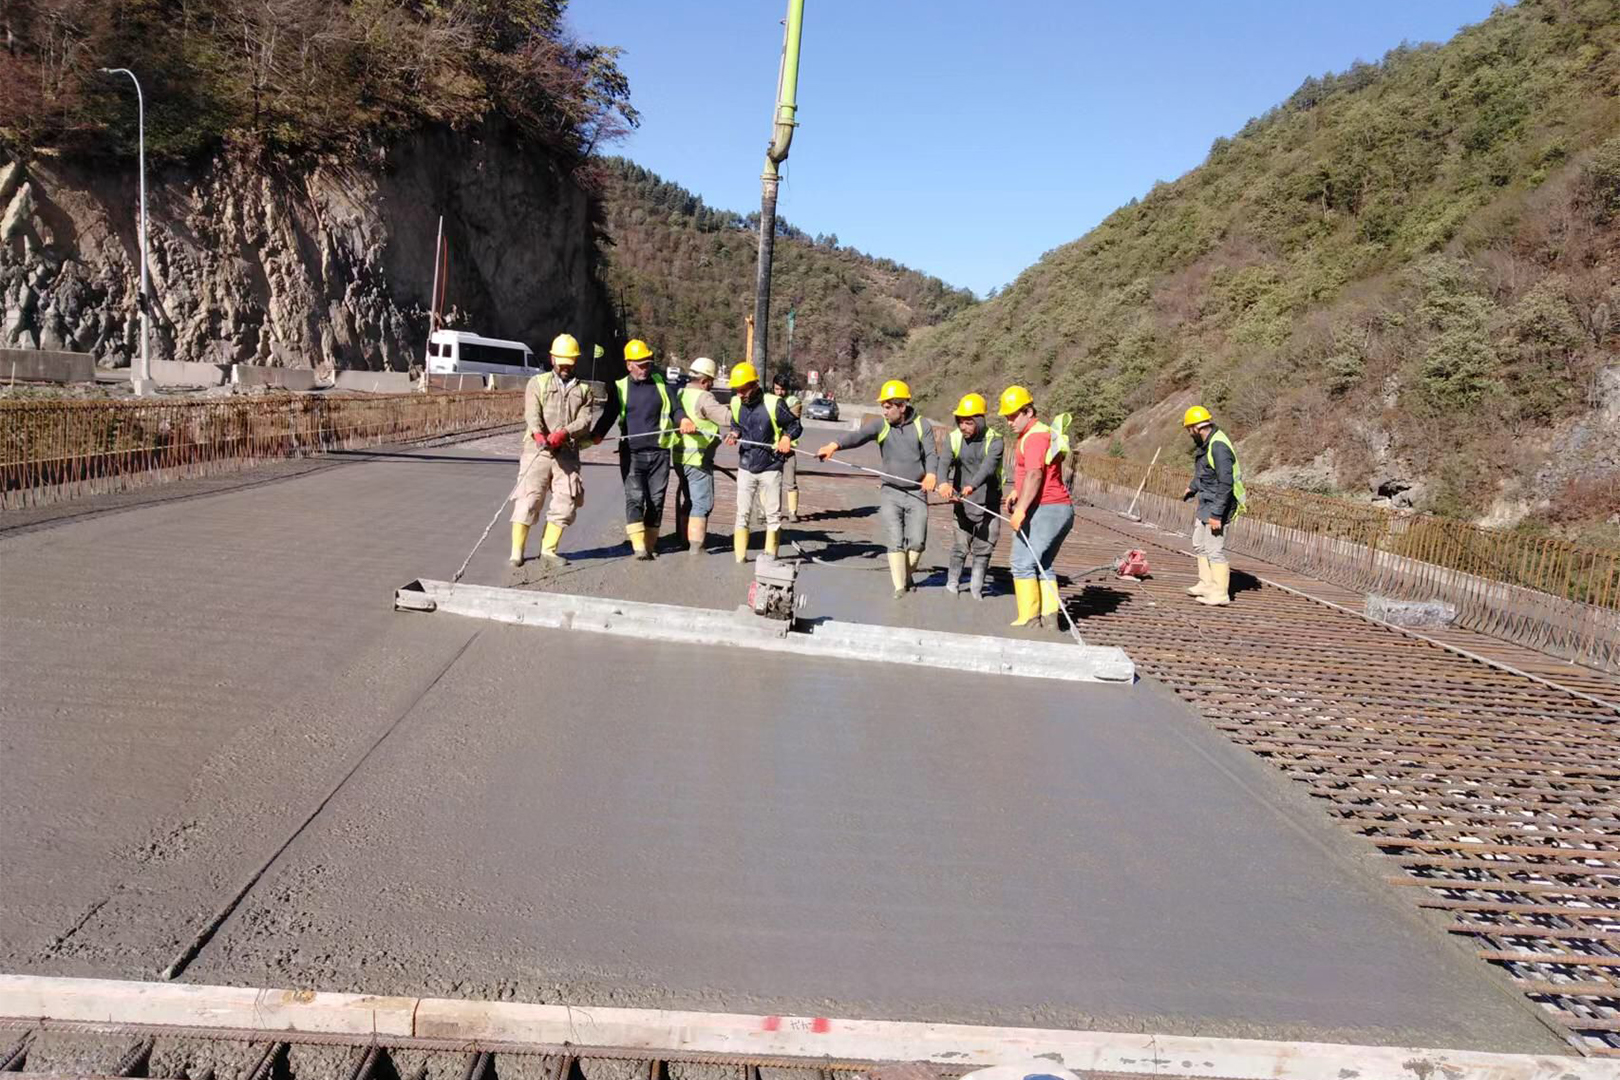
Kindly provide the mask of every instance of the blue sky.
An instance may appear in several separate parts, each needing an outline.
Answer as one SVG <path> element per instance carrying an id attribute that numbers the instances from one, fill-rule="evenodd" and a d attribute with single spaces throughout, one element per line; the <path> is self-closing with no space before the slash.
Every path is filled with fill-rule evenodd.
<path id="1" fill-rule="evenodd" d="M 843 244 L 891 258 L 982 293 L 1009 282 L 1046 251 L 1078 237 L 1122 203 L 1200 164 L 1212 142 L 1289 96 L 1305 77 L 1376 59 L 1401 42 L 1440 41 L 1489 14 L 1493 0 L 1174 0 L 1137 4 L 1089 0 L 806 0 L 799 120 L 778 212 L 809 233 L 834 233 Z M 769 136 L 785 0 L 572 0 L 570 24 L 581 39 L 620 46 L 643 126 L 614 149 L 697 193 L 713 206 L 745 212 L 759 209 L 759 170 Z"/>

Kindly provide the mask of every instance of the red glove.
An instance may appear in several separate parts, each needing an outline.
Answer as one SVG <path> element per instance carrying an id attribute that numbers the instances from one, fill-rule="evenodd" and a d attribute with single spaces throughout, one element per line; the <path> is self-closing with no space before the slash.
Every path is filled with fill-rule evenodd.
<path id="1" fill-rule="evenodd" d="M 561 429 L 550 433 L 546 440 L 547 446 L 552 449 L 556 449 L 562 446 L 567 440 L 567 433 Z"/>
<path id="2" fill-rule="evenodd" d="M 537 446 L 541 446 L 545 445 L 547 436 L 542 432 L 534 432 L 532 436 Z"/>

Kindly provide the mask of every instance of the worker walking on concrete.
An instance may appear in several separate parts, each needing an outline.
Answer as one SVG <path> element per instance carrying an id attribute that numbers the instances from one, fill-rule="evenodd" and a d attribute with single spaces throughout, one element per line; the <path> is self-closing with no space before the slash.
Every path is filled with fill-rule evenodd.
<path id="1" fill-rule="evenodd" d="M 1183 497 L 1184 501 L 1197 499 L 1192 535 L 1199 573 L 1199 582 L 1186 590 L 1201 603 L 1212 606 L 1227 606 L 1230 602 L 1230 567 L 1225 548 L 1227 534 L 1234 517 L 1243 512 L 1246 494 L 1240 465 L 1231 439 L 1215 424 L 1209 411 L 1200 404 L 1185 410 L 1184 425 L 1193 438 L 1193 476 Z"/>
<path id="2" fill-rule="evenodd" d="M 749 540 L 749 516 L 754 498 L 759 498 L 766 523 L 764 551 L 774 557 L 778 554 L 783 505 L 781 490 L 784 461 L 792 456 L 792 441 L 802 435 L 802 424 L 788 409 L 784 401 L 776 395 L 762 393 L 754 364 L 742 361 L 730 373 L 732 427 L 727 442 L 739 443 L 739 466 L 737 474 L 737 501 L 734 528 L 734 555 L 737 563 L 745 563 Z"/>
<path id="3" fill-rule="evenodd" d="M 879 445 L 883 471 L 902 478 L 881 480 L 879 515 L 884 531 L 895 598 L 900 598 L 913 586 L 912 577 L 927 543 L 927 496 L 937 485 L 938 453 L 931 423 L 917 415 L 911 405 L 911 391 L 905 382 L 897 379 L 884 382 L 879 394 L 882 415 L 867 421 L 861 428 L 819 448 L 817 454 L 824 461 L 840 450 L 852 449 L 876 440 Z"/>
<path id="4" fill-rule="evenodd" d="M 789 454 L 783 463 L 783 478 L 784 517 L 790 523 L 797 522 L 799 498 L 796 477 L 797 454 Z M 779 397 L 795 418 L 802 420 L 803 405 L 801 401 L 792 391 L 792 375 L 790 371 L 778 373 L 773 379 L 772 393 Z"/>
<path id="5" fill-rule="evenodd" d="M 950 432 L 948 441 L 950 457 L 945 469 L 945 480 L 938 487 L 939 496 L 955 502 L 955 528 L 945 588 L 952 593 L 959 593 L 961 570 L 971 557 L 970 592 L 975 599 L 982 599 L 989 562 L 999 538 L 1000 520 L 985 508 L 1000 508 L 1005 469 L 1005 439 L 986 423 L 987 400 L 976 392 L 964 395 L 955 409 L 956 429 Z"/>
<path id="6" fill-rule="evenodd" d="M 557 551 L 562 532 L 574 521 L 577 508 L 583 500 L 583 484 L 579 461 L 579 445 L 589 438 L 591 394 L 587 385 L 574 377 L 580 350 L 576 338 L 565 333 L 555 337 L 550 350 L 552 370 L 532 377 L 525 386 L 525 434 L 519 465 L 519 484 L 513 507 L 511 565 L 521 566 L 528 534 L 549 494 L 546 527 L 539 552 L 543 560 L 559 564 L 567 561 Z"/>
<path id="7" fill-rule="evenodd" d="M 625 496 L 626 532 L 636 559 L 651 560 L 655 555 L 671 464 L 671 453 L 681 435 L 695 434 L 697 427 L 686 415 L 679 400 L 670 394 L 663 376 L 653 371 L 653 350 L 639 338 L 626 344 L 624 352 L 628 375 L 609 386 L 607 402 L 594 434 L 601 439 L 616 419 L 620 427 L 619 458 Z"/>
<path id="8" fill-rule="evenodd" d="M 674 451 L 678 482 L 676 509 L 677 532 L 693 554 L 701 554 L 706 541 L 708 518 L 714 505 L 714 455 L 724 429 L 730 428 L 731 416 L 726 407 L 720 404 L 711 390 L 718 371 L 714 360 L 699 356 L 688 368 L 690 382 L 680 392 L 680 402 L 685 415 L 693 421 L 697 431 L 689 435 L 681 435 Z"/>
<path id="9" fill-rule="evenodd" d="M 1010 386 L 1000 395 L 999 412 L 1016 433 L 1014 487 L 1008 499 L 1010 523 L 1016 534 L 1010 555 L 1018 611 L 1013 627 L 1042 623 L 1046 617 L 1059 615 L 1062 609 L 1053 562 L 1073 525 L 1074 513 L 1071 499 L 1062 477 L 1062 459 L 1067 453 L 1066 415 L 1057 419 L 1052 427 L 1039 421 L 1031 394 L 1024 386 Z"/>

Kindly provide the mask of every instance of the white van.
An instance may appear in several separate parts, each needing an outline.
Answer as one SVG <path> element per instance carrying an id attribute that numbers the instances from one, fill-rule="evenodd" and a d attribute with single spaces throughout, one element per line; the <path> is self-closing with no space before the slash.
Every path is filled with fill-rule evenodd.
<path id="1" fill-rule="evenodd" d="M 449 330 L 437 330 L 432 333 L 427 347 L 426 370 L 431 374 L 479 373 L 513 375 L 533 374 L 546 368 L 545 363 L 538 363 L 529 347 L 521 342 L 486 338 L 475 334 Z"/>

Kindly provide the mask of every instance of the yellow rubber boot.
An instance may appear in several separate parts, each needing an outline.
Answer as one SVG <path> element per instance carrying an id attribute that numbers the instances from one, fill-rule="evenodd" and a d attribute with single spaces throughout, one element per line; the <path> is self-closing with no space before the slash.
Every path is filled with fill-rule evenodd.
<path id="1" fill-rule="evenodd" d="M 567 561 L 559 554 L 558 547 L 564 528 L 556 523 L 548 522 L 542 538 L 540 554 L 543 560 L 560 563 Z"/>
<path id="2" fill-rule="evenodd" d="M 764 540 L 764 552 L 773 558 L 777 556 L 779 548 L 779 530 L 766 530 Z"/>
<path id="3" fill-rule="evenodd" d="M 901 598 L 906 591 L 909 573 L 908 560 L 908 552 L 889 552 L 888 558 L 895 599 Z"/>
<path id="4" fill-rule="evenodd" d="M 1041 603 L 1040 588 L 1035 578 L 1015 578 L 1013 582 L 1018 618 L 1009 625 L 1013 627 L 1021 627 L 1039 619 Z"/>
<path id="5" fill-rule="evenodd" d="M 530 528 L 528 524 L 520 522 L 512 522 L 511 553 L 509 559 L 510 565 L 519 566 L 524 562 L 524 551 Z"/>
<path id="6" fill-rule="evenodd" d="M 1196 597 L 1208 592 L 1213 582 L 1210 563 L 1207 557 L 1198 555 L 1197 560 L 1199 576 L 1198 583 L 1185 589 L 1187 593 Z"/>
<path id="7" fill-rule="evenodd" d="M 735 529 L 734 534 L 734 547 L 735 561 L 740 564 L 745 562 L 748 548 L 750 535 L 748 529 Z"/>
<path id="8" fill-rule="evenodd" d="M 1039 583 L 1040 613 L 1043 618 L 1057 615 L 1062 609 L 1061 599 L 1056 581 L 1041 579 Z"/>
<path id="9" fill-rule="evenodd" d="M 1211 567 L 1212 575 L 1212 585 L 1210 591 L 1197 597 L 1199 603 L 1211 606 L 1225 606 L 1230 604 L 1230 565 L 1226 563 L 1212 563 Z"/>
<path id="10" fill-rule="evenodd" d="M 689 550 L 694 554 L 701 554 L 707 539 L 707 517 L 690 517 L 687 522 L 686 537 L 690 546 Z"/>
<path id="11" fill-rule="evenodd" d="M 647 530 L 644 523 L 638 522 L 626 524 L 626 533 L 633 550 L 634 557 L 641 560 L 646 560 L 651 558 L 647 542 Z"/>
<path id="12" fill-rule="evenodd" d="M 787 512 L 790 521 L 797 521 L 799 501 L 799 492 L 795 490 L 787 493 Z"/>

